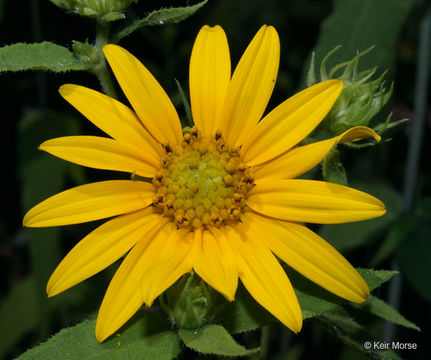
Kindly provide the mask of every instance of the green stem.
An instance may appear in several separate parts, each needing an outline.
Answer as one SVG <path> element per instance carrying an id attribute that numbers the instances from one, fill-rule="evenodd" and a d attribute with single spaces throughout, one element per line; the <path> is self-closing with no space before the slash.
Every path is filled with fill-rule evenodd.
<path id="1" fill-rule="evenodd" d="M 260 359 L 264 360 L 267 359 L 270 336 L 270 332 L 271 326 L 269 325 L 262 327 L 261 339 L 260 346 Z"/>
<path id="2" fill-rule="evenodd" d="M 109 37 L 110 23 L 102 20 L 97 21 L 95 49 L 96 48 L 100 54 L 100 60 L 98 64 L 93 67 L 93 72 L 98 78 L 100 82 L 102 88 L 105 93 L 112 98 L 117 99 L 117 95 L 109 72 L 108 70 L 106 61 L 101 48 L 109 42 Z"/>

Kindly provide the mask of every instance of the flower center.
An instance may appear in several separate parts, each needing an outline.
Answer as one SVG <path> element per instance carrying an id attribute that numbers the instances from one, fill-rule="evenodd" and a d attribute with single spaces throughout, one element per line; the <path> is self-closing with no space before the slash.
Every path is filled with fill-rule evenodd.
<path id="1" fill-rule="evenodd" d="M 254 180 L 250 172 L 250 168 L 239 160 L 240 148 L 228 146 L 218 131 L 213 138 L 202 137 L 195 128 L 186 128 L 182 143 L 174 148 L 165 147 L 166 154 L 162 159 L 163 167 L 154 177 L 152 181 L 156 188 L 156 193 L 153 203 L 164 215 L 173 221 L 178 228 L 184 227 L 194 229 L 209 225 L 219 227 L 225 224 L 239 221 L 242 213 L 246 206 L 246 194 L 254 185 Z"/>

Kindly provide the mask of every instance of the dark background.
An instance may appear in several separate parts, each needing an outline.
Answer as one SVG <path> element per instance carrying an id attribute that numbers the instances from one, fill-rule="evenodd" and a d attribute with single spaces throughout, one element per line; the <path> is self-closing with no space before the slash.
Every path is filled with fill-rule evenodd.
<path id="1" fill-rule="evenodd" d="M 89 73 L 75 72 L 60 74 L 38 72 L 0 73 L 2 173 L 1 178 L 2 200 L 0 226 L 0 314 L 15 303 L 18 323 L 7 323 L 0 319 L 0 334 L 15 334 L 1 349 L 0 356 L 14 357 L 65 327 L 81 321 L 97 310 L 116 265 L 54 299 L 45 300 L 43 292 L 50 273 L 58 262 L 77 241 L 95 227 L 94 223 L 56 229 L 40 230 L 23 229 L 21 223 L 23 215 L 32 205 L 61 189 L 91 180 L 106 179 L 109 173 L 62 165 L 60 161 L 38 152 L 37 145 L 48 138 L 70 134 L 99 134 L 97 130 L 66 103 L 57 92 L 59 85 L 70 82 L 100 90 L 97 78 Z M 426 358 L 427 341 L 430 337 L 430 246 L 430 146 L 428 141 L 431 125 L 431 118 L 428 103 L 413 207 L 402 210 L 402 202 L 409 138 L 415 120 L 413 114 L 419 38 L 419 25 L 429 3 L 425 1 L 417 1 L 404 22 L 395 45 L 384 65 L 390 69 L 389 78 L 395 81 L 394 95 L 381 115 L 382 120 L 392 111 L 394 120 L 408 117 L 412 120 L 387 132 L 383 137 L 392 140 L 364 150 L 342 149 L 342 159 L 350 180 L 363 185 L 364 189 L 379 196 L 381 186 L 386 198 L 395 203 L 393 221 L 371 231 L 351 246 L 337 238 L 337 230 L 320 229 L 325 238 L 339 248 L 354 266 L 390 269 L 397 263 L 401 270 L 401 290 L 397 297 L 401 314 L 422 328 L 422 332 L 396 327 L 394 337 L 398 341 L 418 343 L 419 351 L 399 353 L 404 358 Z M 273 25 L 279 33 L 281 42 L 281 58 L 278 79 L 268 110 L 273 108 L 303 86 L 306 63 L 317 41 L 322 23 L 333 11 L 333 1 L 294 0 L 248 1 L 211 0 L 199 12 L 179 24 L 145 28 L 124 39 L 121 44 L 141 60 L 158 79 L 182 114 L 181 103 L 174 79 L 178 79 L 187 91 L 188 81 L 188 62 L 194 39 L 202 24 L 221 25 L 227 33 L 234 67 L 248 43 L 263 23 Z M 95 21 L 65 12 L 46 0 L 4 1 L 0 2 L 0 46 L 20 42 L 50 41 L 71 48 L 71 39 L 93 42 L 95 32 Z M 276 359 L 315 358 L 338 358 L 359 359 L 363 356 L 333 339 L 317 325 L 307 321 L 299 337 L 291 335 L 280 326 L 273 327 L 271 334 L 270 357 Z M 398 225 L 402 232 L 406 226 L 398 221 L 412 218 L 414 229 L 390 255 L 377 264 L 373 264 L 373 257 L 391 229 Z M 187 5 L 187 1 L 168 1 L 142 0 L 131 7 L 130 16 L 141 17 L 153 10 L 163 7 Z M 382 336 L 385 322 L 371 318 L 364 319 L 368 329 L 378 341 Z M 44 172 L 33 171 L 29 164 L 36 159 L 47 164 Z M 386 283 L 375 295 L 387 300 L 389 287 Z M 256 332 L 239 341 L 253 343 L 257 336 Z M 58 179 L 57 168 L 64 176 Z M 372 52 L 366 60 L 372 63 Z"/>

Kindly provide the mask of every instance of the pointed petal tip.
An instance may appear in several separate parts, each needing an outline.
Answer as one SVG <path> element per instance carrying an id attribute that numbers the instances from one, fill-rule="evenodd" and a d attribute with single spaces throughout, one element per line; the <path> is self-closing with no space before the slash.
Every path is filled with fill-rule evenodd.
<path id="1" fill-rule="evenodd" d="M 108 336 L 101 334 L 97 331 L 97 327 L 96 329 L 95 336 L 98 343 L 101 344 L 109 335 Z"/>
<path id="2" fill-rule="evenodd" d="M 281 321 L 284 325 L 297 335 L 301 332 L 303 325 L 303 319 L 302 312 L 300 309 L 298 313 L 293 315 L 291 314 L 289 321 L 283 320 L 285 321 Z"/>
<path id="3" fill-rule="evenodd" d="M 95 336 L 98 343 L 101 343 L 105 340 L 115 332 L 115 330 L 110 329 L 109 326 L 103 326 L 107 324 L 102 324 L 98 315 L 96 322 L 95 331 Z"/>

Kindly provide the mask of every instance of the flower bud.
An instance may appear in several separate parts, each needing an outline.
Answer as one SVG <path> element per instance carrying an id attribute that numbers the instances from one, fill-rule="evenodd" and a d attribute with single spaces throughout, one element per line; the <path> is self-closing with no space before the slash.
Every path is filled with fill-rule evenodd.
<path id="1" fill-rule="evenodd" d="M 195 329 L 209 323 L 211 311 L 218 295 L 206 283 L 193 273 L 185 274 L 177 283 L 172 286 L 160 296 L 160 304 L 162 308 L 168 315 L 175 324 L 182 328 L 189 329 Z"/>
<path id="2" fill-rule="evenodd" d="M 73 41 L 72 46 L 73 51 L 76 56 L 77 57 L 83 62 L 87 64 L 98 64 L 101 60 L 101 55 L 94 46 L 90 45 L 90 44 L 77 41 Z"/>
<path id="3" fill-rule="evenodd" d="M 54 4 L 64 9 L 72 11 L 82 16 L 100 19 L 107 21 L 113 21 L 123 19 L 125 15 L 121 12 L 126 9 L 134 0 L 49 0 Z"/>
<path id="4" fill-rule="evenodd" d="M 376 67 L 357 73 L 359 59 L 373 49 L 370 48 L 360 53 L 350 60 L 341 64 L 334 66 L 327 74 L 326 67 L 326 62 L 330 57 L 340 47 L 336 47 L 324 58 L 321 64 L 320 73 L 321 81 L 336 78 L 343 81 L 343 90 L 339 97 L 324 121 L 323 124 L 331 134 L 337 135 L 355 126 L 368 126 L 370 122 L 374 117 L 383 107 L 387 103 L 393 92 L 393 82 L 387 90 L 385 86 L 386 81 L 383 79 L 388 71 L 383 72 L 381 76 L 375 80 L 371 80 L 377 69 Z M 314 75 L 314 57 L 313 57 L 307 81 L 307 85 L 311 85 L 315 82 Z M 340 77 L 334 76 L 341 71 L 343 71 Z"/>

